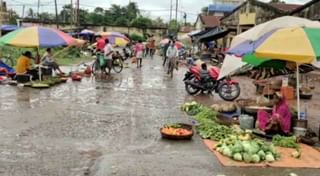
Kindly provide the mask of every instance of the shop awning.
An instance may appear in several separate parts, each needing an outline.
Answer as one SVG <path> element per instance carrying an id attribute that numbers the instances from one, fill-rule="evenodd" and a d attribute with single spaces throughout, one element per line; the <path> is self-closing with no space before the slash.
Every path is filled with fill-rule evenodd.
<path id="1" fill-rule="evenodd" d="M 201 32 L 201 30 L 196 30 L 192 31 L 187 34 L 188 36 L 192 36 L 197 34 Z"/>
<path id="2" fill-rule="evenodd" d="M 205 29 L 207 30 L 203 30 L 199 32 L 189 36 L 192 36 L 190 37 L 196 38 L 205 34 L 209 32 L 211 30 L 209 29 Z"/>
<path id="3" fill-rule="evenodd" d="M 213 29 L 212 29 L 206 33 L 198 37 L 197 40 L 200 42 L 207 42 L 215 40 L 222 38 L 227 35 L 230 31 L 227 29 L 222 28 L 218 27 L 217 27 Z"/>

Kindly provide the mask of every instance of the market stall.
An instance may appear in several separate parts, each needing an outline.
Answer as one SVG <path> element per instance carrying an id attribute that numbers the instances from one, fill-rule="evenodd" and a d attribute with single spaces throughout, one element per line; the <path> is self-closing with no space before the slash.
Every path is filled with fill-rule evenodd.
<path id="1" fill-rule="evenodd" d="M 0 38 L 0 43 L 9 46 L 21 48 L 32 48 L 37 49 L 37 56 L 39 56 L 39 48 L 50 48 L 62 46 L 72 46 L 77 44 L 76 40 L 65 33 L 56 29 L 49 28 L 37 26 L 33 27 L 29 27 L 18 29 L 12 32 L 11 32 Z M 41 87 L 45 88 L 49 87 L 51 82 L 59 82 L 57 81 L 42 82 L 41 77 L 42 79 L 42 68 L 47 68 L 39 62 L 38 65 L 34 65 L 38 68 L 39 78 L 40 80 L 36 82 L 32 82 L 31 85 L 32 87 L 41 88 Z M 64 78 L 60 81 L 64 83 Z"/>
<path id="2" fill-rule="evenodd" d="M 189 102 L 182 105 L 182 110 L 196 120 L 196 131 L 203 139 L 204 144 L 213 152 L 222 165 L 226 166 L 249 167 L 265 167 L 267 166 L 272 167 L 301 168 L 320 168 L 320 153 L 311 143 L 305 144 L 300 135 L 292 136 L 288 136 L 274 135 L 271 141 L 258 136 L 253 133 L 248 120 L 240 121 L 240 126 L 236 123 L 222 124 L 218 118 L 219 113 L 215 110 L 221 110 L 215 104 L 210 108 L 195 102 Z M 251 102 L 242 102 L 246 104 Z"/>

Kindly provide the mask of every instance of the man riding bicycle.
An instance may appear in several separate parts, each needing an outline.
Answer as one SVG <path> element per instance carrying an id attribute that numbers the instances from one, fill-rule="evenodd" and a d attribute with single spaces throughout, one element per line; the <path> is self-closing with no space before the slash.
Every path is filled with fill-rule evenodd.
<path id="1" fill-rule="evenodd" d="M 168 61 L 168 69 L 167 74 L 171 74 L 171 77 L 173 77 L 173 69 L 176 68 L 176 69 L 178 68 L 176 64 L 178 56 L 179 56 L 179 53 L 177 47 L 175 45 L 175 41 L 172 41 L 168 49 L 167 50 L 166 55 L 168 59 L 169 63 Z"/>

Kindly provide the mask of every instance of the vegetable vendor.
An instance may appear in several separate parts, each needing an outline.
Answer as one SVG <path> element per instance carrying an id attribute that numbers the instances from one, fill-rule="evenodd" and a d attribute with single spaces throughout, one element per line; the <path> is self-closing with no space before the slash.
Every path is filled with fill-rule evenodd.
<path id="1" fill-rule="evenodd" d="M 53 57 L 52 51 L 51 48 L 47 48 L 46 51 L 43 56 L 41 60 L 43 63 L 43 65 L 48 66 L 48 67 L 53 69 L 54 71 L 58 70 L 61 75 L 62 75 L 66 74 L 61 70 L 59 66 Z"/>
<path id="2" fill-rule="evenodd" d="M 263 110 L 259 110 L 257 116 L 257 122 L 256 127 L 268 134 L 278 134 L 276 133 L 283 134 L 287 134 L 290 132 L 291 122 L 291 113 L 288 105 L 286 101 L 283 97 L 280 92 L 276 92 L 274 95 L 274 100 L 275 106 L 274 104 L 273 110 L 271 114 Z"/>
<path id="3" fill-rule="evenodd" d="M 33 80 L 35 80 L 39 79 L 38 72 L 38 70 L 36 69 L 32 69 L 31 59 L 33 59 L 32 54 L 30 51 L 27 51 L 24 53 L 18 58 L 16 68 L 16 74 L 18 75 L 22 75 L 26 74 L 31 75 Z"/>

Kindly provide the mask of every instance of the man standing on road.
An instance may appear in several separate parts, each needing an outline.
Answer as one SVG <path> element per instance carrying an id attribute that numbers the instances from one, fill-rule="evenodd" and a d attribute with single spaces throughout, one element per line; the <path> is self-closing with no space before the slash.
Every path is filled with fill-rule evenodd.
<path id="1" fill-rule="evenodd" d="M 164 67 L 165 65 L 168 57 L 167 56 L 167 51 L 170 45 L 171 45 L 171 41 L 170 39 L 168 43 L 164 45 L 163 52 L 164 59 L 163 64 Z"/>
<path id="2" fill-rule="evenodd" d="M 168 60 L 168 69 L 167 74 L 171 74 L 171 77 L 173 77 L 173 69 L 176 68 L 177 68 L 176 65 L 176 59 L 179 55 L 179 53 L 177 47 L 175 45 L 175 41 L 172 41 L 169 48 L 168 48 L 166 53 Z"/>
<path id="3" fill-rule="evenodd" d="M 104 54 L 106 61 L 106 65 L 105 65 L 108 69 L 108 75 L 110 75 L 112 66 L 112 60 L 113 48 L 111 44 L 110 44 L 108 39 L 105 39 L 105 44 L 106 44 L 103 50 L 104 50 Z"/>

